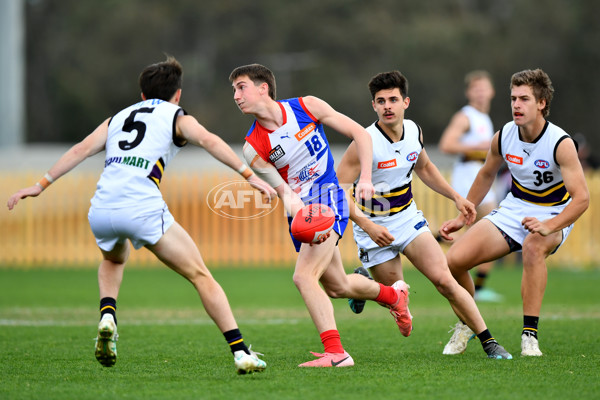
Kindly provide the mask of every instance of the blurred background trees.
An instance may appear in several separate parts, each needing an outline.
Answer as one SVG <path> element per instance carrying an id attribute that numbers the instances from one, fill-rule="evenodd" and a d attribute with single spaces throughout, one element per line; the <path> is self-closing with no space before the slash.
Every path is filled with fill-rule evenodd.
<path id="1" fill-rule="evenodd" d="M 185 66 L 182 106 L 208 128 L 232 143 L 241 142 L 251 122 L 250 117 L 242 116 L 233 102 L 228 75 L 235 66 L 256 62 L 264 64 L 273 70 L 278 80 L 278 99 L 311 94 L 321 97 L 337 109 L 365 125 L 375 120 L 366 83 L 376 73 L 398 69 L 409 78 L 411 103 L 406 116 L 423 126 L 426 143 L 436 143 L 452 114 L 464 104 L 463 76 L 472 69 L 488 69 L 494 77 L 497 94 L 492 106 L 492 118 L 497 129 L 511 119 L 508 85 L 513 72 L 540 67 L 550 74 L 556 91 L 549 119 L 571 133 L 582 132 L 594 148 L 600 146 L 594 113 L 599 107 L 600 79 L 595 75 L 600 64 L 600 2 L 593 0 L 556 0 L 534 1 L 504 0 L 435 0 L 419 1 L 397 0 L 319 0 L 285 1 L 277 0 L 163 1 L 159 0 L 99 1 L 63 0 L 25 0 L 26 38 L 26 139 L 28 143 L 77 142 L 104 119 L 139 99 L 138 74 L 147 65 L 164 59 L 166 54 L 174 55 Z M 341 136 L 329 134 L 331 141 L 345 141 Z"/>

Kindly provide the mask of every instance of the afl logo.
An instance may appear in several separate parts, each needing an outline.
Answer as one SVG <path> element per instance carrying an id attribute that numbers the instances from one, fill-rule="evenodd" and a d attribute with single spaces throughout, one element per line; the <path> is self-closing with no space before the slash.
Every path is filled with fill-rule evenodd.
<path id="1" fill-rule="evenodd" d="M 411 153 L 406 157 L 407 161 L 411 162 L 416 161 L 418 157 L 418 153 L 416 151 Z"/>
<path id="2" fill-rule="evenodd" d="M 546 169 L 549 168 L 550 165 L 548 161 L 540 159 L 538 161 L 537 159 L 534 163 L 535 166 L 542 169 Z"/>

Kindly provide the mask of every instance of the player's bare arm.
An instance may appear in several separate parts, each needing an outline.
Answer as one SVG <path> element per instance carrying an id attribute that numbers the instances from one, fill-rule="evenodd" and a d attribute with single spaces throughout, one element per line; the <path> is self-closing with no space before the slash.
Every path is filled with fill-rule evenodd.
<path id="1" fill-rule="evenodd" d="M 48 171 L 46 180 L 47 184 L 51 183 L 70 171 L 87 158 L 96 154 L 104 149 L 106 143 L 109 119 L 107 119 L 84 139 L 73 146 L 59 158 L 59 159 Z M 12 210 L 19 200 L 28 197 L 36 197 L 46 188 L 39 183 L 34 185 L 20 190 L 9 198 L 7 204 L 8 209 Z"/>
<path id="2" fill-rule="evenodd" d="M 297 193 L 295 193 L 283 179 L 273 164 L 262 159 L 255 150 L 249 143 L 245 143 L 243 152 L 245 160 L 258 177 L 270 186 L 281 200 L 288 215 L 295 216 L 298 211 L 304 207 L 304 203 Z"/>
<path id="3" fill-rule="evenodd" d="M 386 227 L 374 223 L 363 213 L 358 208 L 349 193 L 353 183 L 358 177 L 360 173 L 360 164 L 356 147 L 354 140 L 343 155 L 336 172 L 341 186 L 345 191 L 349 207 L 349 218 L 368 234 L 371 238 L 378 246 L 383 247 L 391 244 L 394 240 L 394 238 Z"/>
<path id="4" fill-rule="evenodd" d="M 459 154 L 468 155 L 471 153 L 478 153 L 489 150 L 490 142 L 484 141 L 474 144 L 463 144 L 461 141 L 462 136 L 469 131 L 470 127 L 469 119 L 465 113 L 459 110 L 452 118 L 450 122 L 442 134 L 438 147 L 442 152 L 450 154 Z"/>
<path id="5" fill-rule="evenodd" d="M 253 187 L 261 192 L 265 201 L 270 202 L 276 195 L 274 189 L 246 168 L 243 163 L 227 143 L 218 136 L 210 132 L 196 120 L 193 116 L 186 115 L 177 117 L 176 128 L 176 133 L 178 137 L 194 145 L 202 147 L 206 150 L 216 159 L 233 169 L 239 172 L 248 182 Z"/>
<path id="6" fill-rule="evenodd" d="M 484 164 L 478 173 L 472 185 L 467 198 L 476 207 L 479 205 L 491 187 L 498 171 L 504 161 L 499 152 L 498 140 L 499 132 L 496 132 L 492 140 L 492 143 L 486 157 Z M 461 213 L 455 219 L 444 222 L 441 226 L 440 231 L 440 235 L 446 240 L 453 240 L 450 234 L 459 230 L 466 224 L 466 220 Z"/>
<path id="7" fill-rule="evenodd" d="M 357 197 L 367 200 L 371 199 L 374 193 L 374 188 L 372 184 L 372 141 L 370 136 L 362 126 L 343 114 L 336 111 L 326 102 L 314 96 L 308 96 L 303 98 L 304 103 L 308 110 L 322 123 L 355 141 L 357 145 L 357 152 L 361 167 L 360 178 L 356 188 Z"/>
<path id="8" fill-rule="evenodd" d="M 464 218 L 465 219 L 465 223 L 469 225 L 473 223 L 476 217 L 476 213 L 475 206 L 469 201 L 465 199 L 457 193 L 445 179 L 442 175 L 437 167 L 429 158 L 425 149 L 423 149 L 420 154 L 415 168 L 415 172 L 417 175 L 429 188 L 451 200 L 455 203 L 457 209 Z"/>
<path id="9" fill-rule="evenodd" d="M 570 203 L 565 207 L 563 211 L 553 218 L 545 221 L 540 221 L 533 217 L 525 217 L 522 222 L 522 225 L 531 232 L 535 232 L 545 236 L 558 231 L 575 222 L 585 211 L 589 205 L 589 192 L 581 164 L 577 156 L 577 152 L 573 141 L 567 139 L 560 142 L 557 148 L 556 155 L 557 162 L 560 166 L 565 186 L 572 199 Z"/>

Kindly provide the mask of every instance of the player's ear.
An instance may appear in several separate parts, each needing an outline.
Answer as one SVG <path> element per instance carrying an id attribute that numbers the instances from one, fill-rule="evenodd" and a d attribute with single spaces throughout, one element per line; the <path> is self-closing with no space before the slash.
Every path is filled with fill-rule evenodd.
<path id="1" fill-rule="evenodd" d="M 141 97 L 143 101 L 147 100 L 146 97 L 142 91 L 141 96 Z"/>

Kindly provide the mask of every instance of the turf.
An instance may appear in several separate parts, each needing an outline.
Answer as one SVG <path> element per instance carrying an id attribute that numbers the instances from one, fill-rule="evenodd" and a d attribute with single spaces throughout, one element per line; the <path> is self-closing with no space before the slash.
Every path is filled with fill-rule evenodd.
<path id="1" fill-rule="evenodd" d="M 225 289 L 246 341 L 265 355 L 268 367 L 264 373 L 244 376 L 235 375 L 232 357 L 220 333 L 205 313 L 191 285 L 167 269 L 127 269 L 118 304 L 119 329 L 118 362 L 114 368 L 104 368 L 93 357 L 93 341 L 98 314 L 96 271 L 92 269 L 67 270 L 53 268 L 17 270 L 4 267 L 0 272 L 0 399 L 7 399 L 310 399 L 411 399 L 456 398 L 464 399 L 567 398 L 591 399 L 600 397 L 598 374 L 600 363 L 600 314 L 597 291 L 600 281 L 600 271 L 551 270 L 540 322 L 540 346 L 545 355 L 540 358 L 522 358 L 519 354 L 521 324 L 520 269 L 513 267 L 496 268 L 491 276 L 489 285 L 506 297 L 502 304 L 481 304 L 480 308 L 492 333 L 514 356 L 514 360 L 487 360 L 478 341 L 472 341 L 464 355 L 444 357 L 441 353 L 455 319 L 447 303 L 419 273 L 409 268 L 404 276 L 411 285 L 411 311 L 414 316 L 414 331 L 409 338 L 402 337 L 387 310 L 369 302 L 362 315 L 356 316 L 349 309 L 345 300 L 333 300 L 343 343 L 355 360 L 354 368 L 299 369 L 296 365 L 310 359 L 309 350 L 322 351 L 322 345 L 291 279 L 291 269 L 217 269 L 212 272 Z"/>

